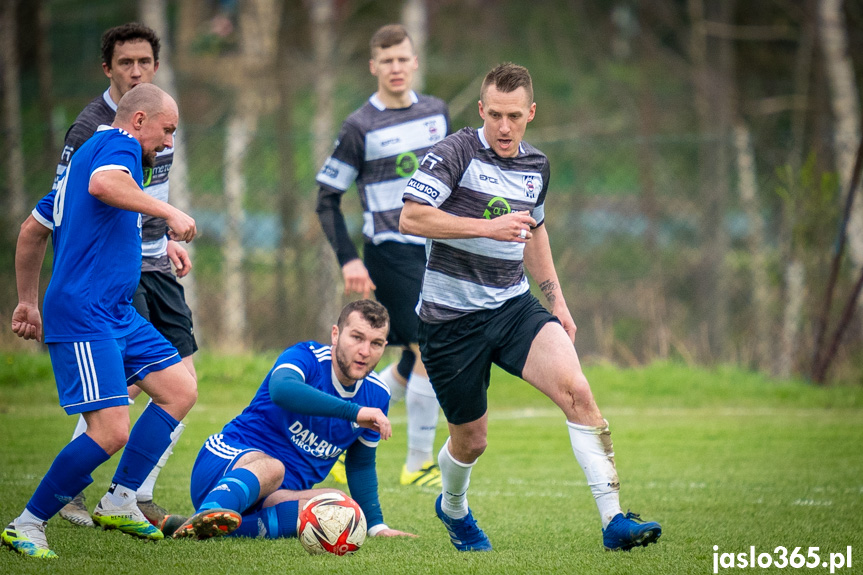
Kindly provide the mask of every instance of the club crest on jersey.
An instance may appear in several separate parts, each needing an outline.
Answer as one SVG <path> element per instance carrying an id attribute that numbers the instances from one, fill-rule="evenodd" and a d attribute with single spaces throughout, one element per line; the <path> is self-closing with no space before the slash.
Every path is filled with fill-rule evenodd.
<path id="1" fill-rule="evenodd" d="M 425 123 L 428 129 L 429 139 L 430 142 L 435 142 L 441 139 L 440 133 L 437 125 L 437 121 L 433 119 L 426 122 Z"/>
<path id="2" fill-rule="evenodd" d="M 536 192 L 540 185 L 538 176 L 529 175 L 525 175 L 523 178 L 523 189 L 525 196 L 532 199 L 536 198 Z"/>

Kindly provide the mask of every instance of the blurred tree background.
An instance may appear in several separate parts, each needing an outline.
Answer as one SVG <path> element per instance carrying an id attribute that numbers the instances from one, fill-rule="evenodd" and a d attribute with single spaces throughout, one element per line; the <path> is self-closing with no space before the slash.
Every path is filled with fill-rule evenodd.
<path id="1" fill-rule="evenodd" d="M 182 116 L 171 179 L 172 201 L 196 217 L 201 235 L 193 243 L 194 271 L 186 284 L 200 344 L 226 353 L 284 347 L 300 339 L 323 338 L 343 301 L 341 276 L 315 216 L 315 176 L 344 117 L 367 99 L 377 86 L 368 71 L 368 39 L 381 24 L 402 20 L 411 30 L 420 53 L 420 89 L 449 103 L 454 129 L 481 124 L 476 107 L 481 78 L 495 64 L 510 60 L 528 66 L 534 78 L 537 114 L 525 137 L 549 156 L 553 170 L 546 219 L 563 288 L 579 330 L 576 343 L 582 357 L 636 365 L 664 358 L 699 364 L 729 362 L 782 376 L 815 374 L 815 380 L 863 383 L 863 316 L 853 299 L 863 264 L 863 201 L 858 196 L 845 217 L 860 137 L 860 84 L 863 48 L 863 1 L 851 0 L 447 0 L 2 0 L 0 19 L 3 113 L 0 182 L 4 223 L 0 251 L 0 348 L 22 348 L 7 327 L 15 304 L 14 247 L 19 224 L 51 184 L 64 133 L 82 107 L 108 86 L 100 65 L 100 37 L 105 28 L 137 19 L 160 31 L 164 47 L 156 82 L 177 96 Z M 359 200 L 351 193 L 344 203 L 357 241 L 361 241 Z M 824 361 L 835 339 L 837 352 L 829 366 Z M 42 281 L 44 290 L 50 273 L 50 250 Z M 848 328 L 837 338 L 836 329 L 844 321 Z"/>

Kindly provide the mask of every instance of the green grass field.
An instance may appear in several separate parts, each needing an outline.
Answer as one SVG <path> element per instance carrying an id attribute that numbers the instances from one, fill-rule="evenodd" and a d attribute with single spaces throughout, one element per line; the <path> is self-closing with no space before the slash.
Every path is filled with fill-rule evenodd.
<path id="1" fill-rule="evenodd" d="M 487 574 L 542 573 L 616 574 L 713 573 L 714 545 L 723 553 L 773 553 L 775 548 L 818 547 L 821 559 L 852 546 L 852 568 L 835 569 L 836 574 L 863 571 L 863 388 L 815 388 L 799 382 L 775 382 L 758 375 L 728 368 L 705 370 L 664 363 L 635 371 L 592 365 L 586 370 L 601 408 L 611 425 L 622 486 L 621 503 L 664 526 L 659 544 L 625 553 L 603 552 L 598 514 L 583 476 L 573 457 L 563 417 L 548 400 L 525 383 L 495 371 L 490 396 L 489 448 L 474 469 L 469 496 L 474 513 L 496 548 L 491 554 L 457 554 L 432 510 L 436 491 L 402 488 L 397 481 L 405 450 L 405 418 L 403 404 L 393 409 L 394 437 L 378 449 L 378 468 L 384 517 L 392 527 L 419 534 L 418 539 L 369 539 L 355 557 L 308 556 L 296 539 L 275 541 L 230 539 L 144 543 L 115 532 L 77 528 L 56 517 L 48 523 L 48 538 L 60 560 L 42 563 L 0 549 L 0 573 L 196 574 L 245 573 Z M 59 409 L 47 355 L 0 355 L 0 521 L 7 522 L 19 513 L 56 454 L 68 440 L 76 421 Z M 178 513 L 191 513 L 187 481 L 200 444 L 247 404 L 276 355 L 220 359 L 203 353 L 198 359 L 201 399 L 186 420 L 188 426 L 156 489 L 156 501 Z M 91 508 L 107 488 L 117 457 L 94 473 L 94 482 L 86 491 Z M 764 569 L 719 568 L 719 572 L 760 572 Z M 802 571 L 828 574 L 831 569 L 819 565 Z M 447 438 L 441 418 L 436 446 Z M 132 409 L 137 415 L 145 402 L 139 401 Z"/>

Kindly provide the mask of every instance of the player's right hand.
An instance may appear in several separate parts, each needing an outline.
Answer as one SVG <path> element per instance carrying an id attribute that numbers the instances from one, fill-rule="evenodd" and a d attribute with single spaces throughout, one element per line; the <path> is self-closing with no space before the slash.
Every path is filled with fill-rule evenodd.
<path id="1" fill-rule="evenodd" d="M 12 332 L 26 340 L 36 339 L 38 341 L 42 341 L 42 321 L 38 306 L 33 304 L 19 303 L 13 312 L 12 319 Z"/>
<path id="2" fill-rule="evenodd" d="M 353 292 L 361 294 L 364 299 L 368 299 L 372 291 L 377 288 L 371 279 L 367 269 L 363 263 L 358 257 L 341 266 L 345 285 L 345 296 Z"/>
<path id="3" fill-rule="evenodd" d="M 513 212 L 488 220 L 488 226 L 486 236 L 494 240 L 510 242 L 525 243 L 529 241 L 532 236 L 531 229 L 536 226 L 536 222 L 527 210 L 526 211 Z"/>
<path id="4" fill-rule="evenodd" d="M 180 241 L 191 242 L 197 233 L 195 221 L 194 219 L 178 209 L 174 209 L 172 215 L 165 220 L 169 228 L 168 234 L 171 240 Z"/>
<path id="5" fill-rule="evenodd" d="M 390 438 L 392 434 L 391 426 L 390 422 L 384 413 L 379 408 L 361 407 L 358 413 L 356 423 L 361 427 L 375 430 L 380 434 L 382 439 L 386 440 Z"/>

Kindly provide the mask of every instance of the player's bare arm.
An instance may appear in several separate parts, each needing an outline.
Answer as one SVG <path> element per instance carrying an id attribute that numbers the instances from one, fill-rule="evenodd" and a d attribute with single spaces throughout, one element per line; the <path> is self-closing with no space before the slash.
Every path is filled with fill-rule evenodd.
<path id="1" fill-rule="evenodd" d="M 194 219 L 178 209 L 145 193 L 137 184 L 129 173 L 123 170 L 108 170 L 95 173 L 91 178 L 89 190 L 90 194 L 101 201 L 116 208 L 137 212 L 166 220 L 169 230 L 169 237 L 174 240 L 190 242 L 196 236 L 196 228 Z"/>
<path id="2" fill-rule="evenodd" d="M 38 297 L 40 274 L 46 250 L 48 240 L 51 235 L 51 230 L 43 225 L 31 215 L 22 223 L 18 237 L 15 258 L 16 279 L 19 301 L 12 315 L 12 332 L 26 340 L 34 339 L 42 341 L 42 321 L 38 306 Z"/>
<path id="3" fill-rule="evenodd" d="M 392 431 L 390 421 L 379 408 L 363 407 L 358 411 L 356 423 L 360 426 L 365 428 L 372 429 L 380 433 L 382 439 L 386 440 L 391 437 Z"/>
<path id="4" fill-rule="evenodd" d="M 539 287 L 548 302 L 551 311 L 561 322 L 573 343 L 577 328 L 565 301 L 554 264 L 546 227 L 542 225 L 534 229 L 532 240 L 525 245 L 524 256 L 525 267 Z"/>
<path id="5" fill-rule="evenodd" d="M 360 258 L 356 258 L 349 261 L 342 266 L 342 271 L 345 287 L 345 295 L 352 293 L 357 293 L 362 295 L 363 299 L 368 299 L 376 286 L 371 279 L 368 270 Z"/>
<path id="6" fill-rule="evenodd" d="M 167 255 L 176 268 L 176 276 L 179 278 L 185 277 L 192 269 L 192 263 L 187 250 L 177 242 L 173 240 L 169 240 L 167 244 Z"/>
<path id="7" fill-rule="evenodd" d="M 402 210 L 400 220 L 400 229 L 401 233 L 436 239 L 460 239 L 484 237 L 500 241 L 507 241 L 525 243 L 533 237 L 531 228 L 537 224 L 527 211 L 510 213 L 490 220 L 455 216 L 447 213 L 433 206 L 413 201 L 408 198 Z"/>

